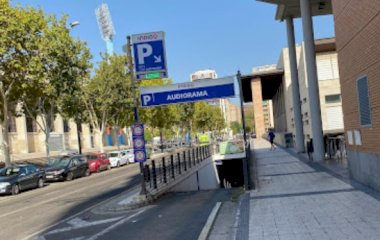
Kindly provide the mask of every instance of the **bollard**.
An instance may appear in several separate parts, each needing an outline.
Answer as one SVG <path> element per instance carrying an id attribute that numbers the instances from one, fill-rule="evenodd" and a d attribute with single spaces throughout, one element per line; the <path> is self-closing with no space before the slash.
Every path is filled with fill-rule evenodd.
<path id="1" fill-rule="evenodd" d="M 173 153 L 170 157 L 171 171 L 171 178 L 174 179 L 175 179 L 174 164 L 174 160 Z"/>
<path id="2" fill-rule="evenodd" d="M 151 160 L 152 168 L 152 172 L 153 184 L 153 188 L 156 189 L 157 189 L 157 177 L 155 164 L 155 160 Z"/>
<path id="3" fill-rule="evenodd" d="M 191 150 L 188 150 L 188 155 L 189 169 L 192 167 L 192 161 Z"/>
<path id="4" fill-rule="evenodd" d="M 192 157 L 193 165 L 196 165 L 196 159 L 195 148 L 193 148 L 192 151 Z"/>
<path id="5" fill-rule="evenodd" d="M 183 151 L 183 158 L 184 162 L 183 160 L 184 166 L 184 171 L 187 171 L 187 167 L 186 156 L 186 151 Z"/>
<path id="6" fill-rule="evenodd" d="M 163 157 L 162 160 L 162 164 L 163 178 L 163 182 L 166 183 L 167 183 L 166 167 L 165 161 L 165 157 Z"/>
<path id="7" fill-rule="evenodd" d="M 180 154 L 178 151 L 177 156 L 178 161 L 177 159 L 178 163 L 178 173 L 180 176 L 181 172 L 181 163 Z"/>

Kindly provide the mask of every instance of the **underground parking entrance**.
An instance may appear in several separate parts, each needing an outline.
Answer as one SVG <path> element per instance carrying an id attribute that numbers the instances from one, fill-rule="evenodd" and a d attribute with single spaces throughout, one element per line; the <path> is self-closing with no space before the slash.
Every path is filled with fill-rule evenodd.
<path id="1" fill-rule="evenodd" d="M 243 164 L 243 160 L 241 159 L 229 159 L 225 160 L 216 160 L 215 163 L 220 182 L 220 187 L 223 188 L 228 188 L 243 187 L 244 185 Z"/>

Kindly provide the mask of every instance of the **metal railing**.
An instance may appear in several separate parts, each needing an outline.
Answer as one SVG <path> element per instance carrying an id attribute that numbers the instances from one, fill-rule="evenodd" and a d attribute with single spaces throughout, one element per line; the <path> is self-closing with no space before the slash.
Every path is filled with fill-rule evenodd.
<path id="1" fill-rule="evenodd" d="M 187 174 L 200 164 L 210 157 L 213 153 L 213 149 L 210 144 L 205 146 L 197 146 L 190 148 L 183 149 L 176 152 L 170 153 L 164 156 L 153 157 L 146 163 L 145 168 L 144 174 L 146 189 L 150 192 L 161 189 L 177 179 Z"/>

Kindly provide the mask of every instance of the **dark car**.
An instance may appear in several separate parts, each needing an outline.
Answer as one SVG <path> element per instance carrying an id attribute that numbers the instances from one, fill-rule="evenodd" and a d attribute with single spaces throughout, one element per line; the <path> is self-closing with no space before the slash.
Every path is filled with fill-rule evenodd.
<path id="1" fill-rule="evenodd" d="M 0 169 L 0 194 L 10 194 L 15 195 L 19 193 L 24 190 L 34 188 L 41 188 L 44 186 L 45 176 L 45 171 L 33 165 L 29 164 L 23 165 L 15 165 L 7 167 Z"/>
<path id="2" fill-rule="evenodd" d="M 73 156 L 65 156 L 55 159 L 49 161 L 48 165 L 45 169 L 46 173 L 46 180 L 49 181 L 65 180 L 69 181 L 75 178 L 80 177 L 91 175 L 88 166 L 87 160 L 84 156 L 80 155 L 75 155 Z"/>

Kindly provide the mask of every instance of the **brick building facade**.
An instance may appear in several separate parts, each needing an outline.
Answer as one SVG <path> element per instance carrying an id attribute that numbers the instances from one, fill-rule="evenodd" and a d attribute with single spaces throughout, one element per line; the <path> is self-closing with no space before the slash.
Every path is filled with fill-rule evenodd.
<path id="1" fill-rule="evenodd" d="M 380 145 L 379 143 L 380 131 L 380 33 L 379 29 L 380 23 L 380 1 L 376 0 L 332 0 L 335 25 L 337 48 L 338 52 L 344 121 L 350 171 L 353 177 L 363 183 L 371 186 L 380 190 Z"/>

